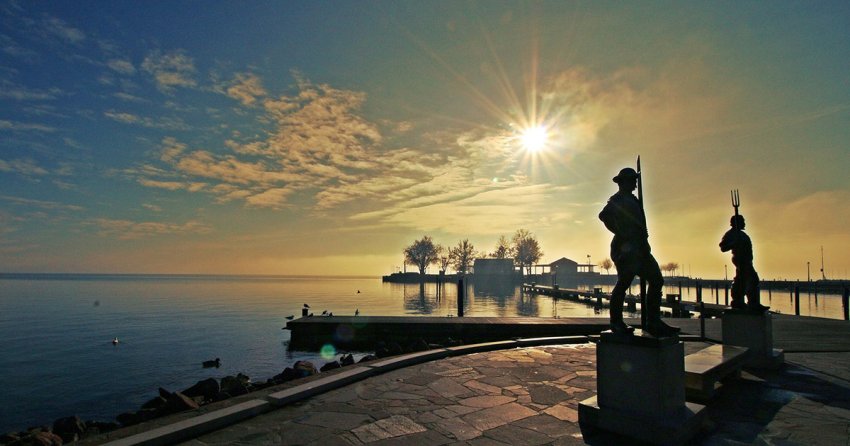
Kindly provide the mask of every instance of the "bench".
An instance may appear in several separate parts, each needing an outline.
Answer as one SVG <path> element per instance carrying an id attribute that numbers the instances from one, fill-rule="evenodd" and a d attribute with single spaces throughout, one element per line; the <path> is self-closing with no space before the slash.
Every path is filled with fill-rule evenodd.
<path id="1" fill-rule="evenodd" d="M 689 400 L 702 401 L 712 398 L 722 379 L 729 377 L 739 377 L 741 370 L 747 359 L 749 350 L 745 347 L 716 344 L 685 357 L 685 385 L 686 395 Z"/>

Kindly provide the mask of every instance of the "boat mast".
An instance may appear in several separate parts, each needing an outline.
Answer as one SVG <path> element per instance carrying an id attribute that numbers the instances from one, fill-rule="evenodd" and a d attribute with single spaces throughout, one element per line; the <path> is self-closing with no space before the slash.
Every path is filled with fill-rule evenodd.
<path id="1" fill-rule="evenodd" d="M 824 268 L 824 262 L 823 247 L 821 244 L 821 267 L 822 279 L 825 280 L 826 280 L 826 278 Z"/>

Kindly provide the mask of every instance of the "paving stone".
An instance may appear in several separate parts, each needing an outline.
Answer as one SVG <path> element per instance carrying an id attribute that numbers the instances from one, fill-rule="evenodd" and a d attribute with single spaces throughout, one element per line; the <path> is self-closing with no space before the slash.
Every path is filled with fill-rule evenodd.
<path id="1" fill-rule="evenodd" d="M 438 421 L 434 424 L 438 430 L 458 440 L 469 440 L 480 436 L 482 432 L 466 422 L 459 418 L 451 418 Z"/>
<path id="2" fill-rule="evenodd" d="M 365 423 L 374 421 L 370 415 L 366 414 L 356 414 L 336 412 L 326 412 L 314 412 L 298 418 L 293 421 L 299 424 L 317 426 L 328 428 L 332 428 L 335 430 L 347 430 L 352 429 Z"/>
<path id="3" fill-rule="evenodd" d="M 482 410 L 461 417 L 467 422 L 479 430 L 484 431 L 524 418 L 538 414 L 536 412 L 526 407 L 516 403 L 510 403 Z"/>
<path id="4" fill-rule="evenodd" d="M 556 405 L 544 410 L 544 414 L 545 413 L 561 420 L 569 422 L 574 423 L 578 421 L 578 414 L 577 410 L 563 405 Z"/>
<path id="5" fill-rule="evenodd" d="M 516 421 L 513 424 L 521 427 L 545 434 L 553 438 L 571 434 L 579 431 L 578 426 L 574 423 L 564 421 L 544 413 Z"/>
<path id="6" fill-rule="evenodd" d="M 486 408 L 493 407 L 515 401 L 516 398 L 505 396 L 497 396 L 478 396 L 462 399 L 458 401 L 461 405 L 479 408 Z"/>
<path id="7" fill-rule="evenodd" d="M 463 415 L 481 410 L 481 408 L 469 406 L 459 405 L 450 405 L 445 408 L 458 415 Z"/>
<path id="8" fill-rule="evenodd" d="M 472 395 L 472 391 L 466 387 L 449 378 L 442 378 L 427 385 L 428 387 L 442 396 L 449 398 L 467 396 Z"/>
<path id="9" fill-rule="evenodd" d="M 554 405 L 570 398 L 570 395 L 559 388 L 551 385 L 531 385 L 528 389 L 531 398 L 534 403 L 540 404 L 548 406 Z"/>
<path id="10" fill-rule="evenodd" d="M 488 394 L 500 395 L 502 391 L 502 388 L 484 383 L 478 380 L 470 380 L 462 384 L 466 387 L 474 391 L 478 391 Z"/>
<path id="11" fill-rule="evenodd" d="M 484 436 L 503 442 L 514 445 L 534 446 L 551 443 L 554 439 L 545 434 L 510 424 L 485 431 Z"/>

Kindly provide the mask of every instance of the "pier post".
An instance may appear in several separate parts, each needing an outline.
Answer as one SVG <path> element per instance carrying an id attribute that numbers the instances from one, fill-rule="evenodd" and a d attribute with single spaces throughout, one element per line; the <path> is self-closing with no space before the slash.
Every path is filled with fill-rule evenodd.
<path id="1" fill-rule="evenodd" d="M 800 300 L 799 285 L 795 285 L 794 289 L 795 305 L 795 315 L 799 316 L 800 314 Z"/>
<path id="2" fill-rule="evenodd" d="M 772 282 L 766 282 L 766 283 L 768 290 L 769 297 L 769 301 L 772 301 Z"/>
<path id="3" fill-rule="evenodd" d="M 678 301 L 681 302 L 683 294 L 682 293 L 682 284 L 681 280 L 679 281 L 678 282 L 678 294 L 679 296 Z"/>
<path id="4" fill-rule="evenodd" d="M 850 321 L 850 288 L 846 287 L 844 289 L 843 297 L 842 302 L 843 300 L 843 313 L 845 321 Z"/>
<path id="5" fill-rule="evenodd" d="M 458 280 L 457 289 L 457 313 L 458 317 L 464 317 L 464 296 L 465 294 L 464 279 L 462 278 Z"/>
<path id="6" fill-rule="evenodd" d="M 696 281 L 696 302 L 701 304 L 702 300 L 702 288 L 701 283 L 700 281 Z"/>
<path id="7" fill-rule="evenodd" d="M 714 285 L 715 303 L 719 305 L 719 286 L 718 282 L 715 282 Z"/>
<path id="8" fill-rule="evenodd" d="M 725 305 L 728 306 L 729 306 L 729 285 L 728 281 L 724 281 L 724 291 Z"/>

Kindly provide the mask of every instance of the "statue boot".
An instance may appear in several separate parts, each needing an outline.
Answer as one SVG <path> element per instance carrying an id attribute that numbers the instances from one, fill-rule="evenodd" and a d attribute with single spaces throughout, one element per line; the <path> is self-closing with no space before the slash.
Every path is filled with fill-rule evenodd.
<path id="1" fill-rule="evenodd" d="M 660 297 L 656 299 L 649 297 L 647 299 L 646 327 L 644 327 L 644 331 L 655 337 L 666 337 L 677 336 L 681 332 L 679 328 L 668 325 L 661 320 L 660 301 Z"/>
<path id="2" fill-rule="evenodd" d="M 616 334 L 630 335 L 634 332 L 634 328 L 625 323 L 623 319 L 623 310 L 624 296 L 611 296 L 610 313 L 610 323 L 611 331 Z"/>
<path id="3" fill-rule="evenodd" d="M 762 313 L 768 310 L 770 307 L 762 305 L 760 302 L 760 294 L 758 289 L 750 293 L 747 297 L 748 302 L 747 307 L 750 311 Z"/>

